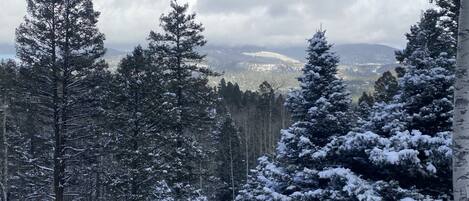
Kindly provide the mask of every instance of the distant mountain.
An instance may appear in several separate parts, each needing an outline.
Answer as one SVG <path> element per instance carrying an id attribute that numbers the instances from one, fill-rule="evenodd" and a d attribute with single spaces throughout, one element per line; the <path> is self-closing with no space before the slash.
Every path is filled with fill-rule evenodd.
<path id="1" fill-rule="evenodd" d="M 306 53 L 305 51 L 306 47 L 269 48 L 252 46 L 233 47 L 213 46 L 203 47 L 201 51 L 208 55 L 208 63 L 211 64 L 214 68 L 226 70 L 236 70 L 240 68 L 239 63 L 254 63 L 301 63 L 305 62 Z M 383 64 L 392 64 L 396 63 L 394 53 L 397 49 L 388 46 L 376 44 L 344 44 L 333 46 L 333 50 L 340 56 L 340 64 L 344 65 Z"/>
<path id="2" fill-rule="evenodd" d="M 230 81 L 237 82 L 243 89 L 256 90 L 262 81 L 268 81 L 281 91 L 285 91 L 298 85 L 295 78 L 299 76 L 305 61 L 305 51 L 306 47 L 281 47 L 273 48 L 269 47 L 247 46 L 234 47 L 224 46 L 207 46 L 200 49 L 202 53 L 207 55 L 206 60 L 201 64 L 223 74 L 221 77 L 215 78 L 210 82 L 215 85 L 223 77 Z M 340 56 L 339 74 L 347 83 L 355 98 L 363 91 L 370 91 L 375 80 L 385 71 L 392 70 L 397 66 L 394 53 L 397 50 L 389 46 L 374 44 L 342 44 L 333 46 L 333 50 Z M 129 52 L 126 50 L 121 50 L 114 48 L 108 48 L 105 57 L 111 68 L 115 69 L 122 58 L 126 56 Z M 15 51 L 14 45 L 0 44 L 0 59 L 5 58 L 14 58 Z"/>
<path id="3" fill-rule="evenodd" d="M 0 42 L 0 54 L 14 54 L 15 52 L 15 46 L 10 44 L 1 44 Z"/>
<path id="4" fill-rule="evenodd" d="M 112 48 L 106 48 L 106 52 L 105 57 L 119 57 L 127 54 L 127 51 L 120 50 Z"/>
<path id="5" fill-rule="evenodd" d="M 16 51 L 14 45 L 6 44 L 0 44 L 0 60 L 3 59 L 13 59 L 15 57 L 15 53 Z"/>
<path id="6" fill-rule="evenodd" d="M 395 58 L 394 53 L 397 49 L 385 45 L 375 44 L 358 43 L 356 44 L 338 44 L 333 46 L 333 50 L 340 56 L 341 60 L 341 64 L 352 64 L 375 63 L 395 63 Z M 305 61 L 306 53 L 306 47 L 300 46 L 295 47 L 259 48 L 257 49 L 266 49 L 273 52 L 277 52 L 290 57 L 301 61 Z M 253 47 L 250 48 L 253 49 Z"/>
<path id="7" fill-rule="evenodd" d="M 201 52 L 207 55 L 206 61 L 206 65 L 212 68 L 212 69 L 224 72 L 243 72 L 247 71 L 268 72 L 284 72 L 297 71 L 302 67 L 302 62 L 295 58 L 290 57 L 279 52 L 275 52 L 270 49 L 250 46 L 251 47 L 231 47 L 209 46 L 201 49 Z"/>
<path id="8" fill-rule="evenodd" d="M 15 46 L 10 44 L 0 44 L 0 59 L 13 58 L 14 58 L 16 53 Z M 107 48 L 105 58 L 110 58 L 119 59 L 123 57 L 123 56 L 127 54 L 127 52 L 112 48 Z"/>
<path id="9" fill-rule="evenodd" d="M 208 46 L 200 50 L 208 56 L 204 64 L 219 72 L 224 72 L 223 76 L 226 80 L 237 82 L 244 89 L 256 90 L 259 84 L 265 80 L 276 86 L 279 90 L 284 91 L 297 86 L 296 77 L 300 76 L 300 70 L 304 64 L 306 55 L 305 47 L 269 48 L 252 46 L 236 47 Z M 397 66 L 394 54 L 396 49 L 384 45 L 370 44 L 344 44 L 334 46 L 333 49 L 340 57 L 339 74 L 347 83 L 355 98 L 359 96 L 361 92 L 371 90 L 374 82 L 383 72 L 392 70 Z M 214 85 L 220 78 L 212 80 Z"/>
<path id="10" fill-rule="evenodd" d="M 332 49 L 339 55 L 341 60 L 341 64 L 374 64 L 372 63 L 379 64 L 392 64 L 396 62 L 394 54 L 397 49 L 388 46 L 376 44 L 345 44 L 341 45 L 337 45 Z"/>

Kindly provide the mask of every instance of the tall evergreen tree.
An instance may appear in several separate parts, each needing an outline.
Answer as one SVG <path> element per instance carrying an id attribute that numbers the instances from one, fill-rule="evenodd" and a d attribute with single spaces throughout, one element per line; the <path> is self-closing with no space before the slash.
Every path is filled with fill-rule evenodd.
<path id="1" fill-rule="evenodd" d="M 201 140 L 211 133 L 210 126 L 214 124 L 213 117 L 215 95 L 213 89 L 208 86 L 208 77 L 216 74 L 210 70 L 197 64 L 206 57 L 197 52 L 197 48 L 205 45 L 206 41 L 201 33 L 204 29 L 201 24 L 195 22 L 195 14 L 187 14 L 188 4 L 180 5 L 175 1 L 171 1 L 171 11 L 167 14 L 160 16 L 162 32 L 151 32 L 149 39 L 149 50 L 153 65 L 159 65 L 162 69 L 163 74 L 166 79 L 164 84 L 167 89 L 168 94 L 172 95 L 174 100 L 169 103 L 173 106 L 172 114 L 168 116 L 170 131 L 166 132 L 173 144 L 169 146 L 175 148 L 166 153 L 173 161 L 166 180 L 169 186 L 173 191 L 175 199 L 188 199 L 195 191 L 195 189 L 201 189 L 199 173 L 197 172 L 204 156 L 204 150 L 201 146 Z"/>
<path id="2" fill-rule="evenodd" d="M 244 171 L 244 161 L 243 148 L 240 134 L 233 121 L 230 115 L 226 115 L 226 116 L 219 126 L 217 133 L 217 138 L 218 143 L 217 152 L 219 164 L 217 164 L 217 174 L 221 181 L 223 182 L 224 188 L 220 189 L 217 196 L 217 200 L 234 200 L 241 186 L 244 179 L 245 172 Z"/>
<path id="3" fill-rule="evenodd" d="M 323 146 L 329 142 L 334 136 L 340 136 L 346 134 L 350 128 L 349 109 L 351 101 L 350 96 L 342 80 L 337 77 L 337 67 L 339 59 L 331 50 L 332 45 L 328 44 L 325 35 L 325 31 L 318 31 L 309 41 L 307 52 L 307 62 L 303 69 L 303 75 L 299 78 L 300 88 L 297 92 L 292 93 L 287 100 L 286 105 L 291 110 L 294 123 L 289 129 L 282 131 L 280 142 L 277 149 L 277 156 L 280 166 L 285 168 L 287 173 L 292 181 L 286 183 L 282 181 L 283 190 L 282 194 L 290 195 L 297 197 L 318 187 L 316 181 L 301 177 L 306 176 L 308 171 L 322 168 L 320 164 L 316 163 L 312 163 L 310 154 L 318 148 Z"/>
<path id="4" fill-rule="evenodd" d="M 12 62 L 8 62 L 2 64 L 2 79 L 1 86 L 3 93 L 2 102 L 9 105 L 7 112 L 7 141 L 9 145 L 8 150 L 9 159 L 11 167 L 8 173 L 10 178 L 8 181 L 10 185 L 8 189 L 9 195 L 8 199 L 13 200 L 42 199 L 48 199 L 50 188 L 44 188 L 44 186 L 50 186 L 52 180 L 49 167 L 51 166 L 50 153 L 50 139 L 46 138 L 42 133 L 42 120 L 38 108 L 35 107 L 34 99 L 27 87 L 30 83 L 31 73 L 30 69 L 21 68 Z"/>
<path id="5" fill-rule="evenodd" d="M 323 169 L 326 162 L 313 161 L 311 154 L 335 137 L 345 135 L 350 128 L 349 111 L 351 99 L 341 79 L 336 76 L 337 72 L 338 57 L 330 50 L 332 46 L 326 40 L 324 31 L 318 31 L 309 41 L 307 62 L 303 69 L 303 74 L 299 79 L 301 88 L 289 95 L 286 105 L 291 109 L 295 123 L 289 128 L 282 131 L 280 141 L 277 148 L 277 155 L 278 163 L 272 163 L 264 167 L 259 167 L 262 173 L 267 167 L 269 172 L 273 172 L 277 177 L 265 179 L 261 177 L 257 178 L 258 183 L 266 183 L 269 190 L 263 189 L 262 194 L 254 197 L 258 200 L 289 200 L 312 200 L 317 199 L 312 192 L 321 187 L 321 182 L 313 175 Z M 244 193 L 252 191 L 253 184 L 248 184 L 238 200 L 249 200 L 250 195 Z M 263 180 L 272 180 L 276 182 L 269 182 Z"/>
<path id="6" fill-rule="evenodd" d="M 454 50 L 447 39 L 448 29 L 441 28 L 440 24 L 443 19 L 440 11 L 428 10 L 418 25 L 412 27 L 407 48 L 396 55 L 407 69 L 399 81 L 401 88 L 397 96 L 388 103 L 375 103 L 370 114 L 369 121 L 356 131 L 330 136 L 325 144 L 316 143 L 314 139 L 305 136 L 307 129 L 296 122 L 289 130 L 283 131 L 277 154 L 278 161 L 257 168 L 267 176 L 251 179 L 237 199 L 242 200 L 442 200 L 451 200 L 450 186 L 451 130 L 445 126 L 451 118 L 451 108 L 444 106 L 450 99 L 453 61 L 451 54 Z M 295 96 L 289 98 L 288 104 L 293 110 L 294 118 L 305 116 L 302 93 L 297 91 Z M 275 172 L 275 175 L 268 175 L 269 172 Z M 432 120 L 425 122 L 420 120 Z M 318 109 L 313 107 L 313 111 Z"/>
<path id="7" fill-rule="evenodd" d="M 398 101 L 403 103 L 403 109 L 406 114 L 406 123 L 409 130 L 416 129 L 428 134 L 446 131 L 450 131 L 452 123 L 454 71 L 455 61 L 454 45 L 452 35 L 446 28 L 441 25 L 442 16 L 441 12 L 431 9 L 425 12 L 420 22 L 411 28 L 411 33 L 407 34 L 408 44 L 404 50 L 396 54 L 398 59 L 406 68 L 406 72 L 400 81 L 401 93 Z M 453 23 L 457 23 L 456 19 Z"/>
<path id="8" fill-rule="evenodd" d="M 286 106 L 291 110 L 293 121 L 296 122 L 289 130 L 302 130 L 302 134 L 295 134 L 298 139 L 302 135 L 311 140 L 312 143 L 318 146 L 325 145 L 331 136 L 337 135 L 341 135 L 347 132 L 350 127 L 350 122 L 348 114 L 351 100 L 344 84 L 342 80 L 337 77 L 337 66 L 340 59 L 330 50 L 332 45 L 328 44 L 325 37 L 325 31 L 319 31 L 308 41 L 309 45 L 307 51 L 307 62 L 302 70 L 303 74 L 299 79 L 300 85 L 300 89 L 292 93 L 287 99 Z M 291 149 L 298 151 L 298 149 Z"/>
<path id="9" fill-rule="evenodd" d="M 80 190 L 80 175 L 88 174 L 89 168 L 88 160 L 82 157 L 88 156 L 89 145 L 93 143 L 94 136 L 86 132 L 91 130 L 90 118 L 96 112 L 93 93 L 99 83 L 97 78 L 105 67 L 102 57 L 105 51 L 103 45 L 104 35 L 99 32 L 96 25 L 99 13 L 95 11 L 91 0 L 73 0 L 57 1 L 27 0 L 28 14 L 23 22 L 16 31 L 17 49 L 17 55 L 26 68 L 32 69 L 30 86 L 28 91 L 31 95 L 32 103 L 38 110 L 43 124 L 40 138 L 47 138 L 47 144 L 53 152 L 47 154 L 53 157 L 47 159 L 54 162 L 41 167 L 52 171 L 47 171 L 48 178 L 52 180 L 53 192 L 44 191 L 42 196 L 52 196 L 55 200 L 60 201 L 67 199 L 79 199 L 76 195 Z M 50 183 L 38 184 L 43 189 L 49 189 Z"/>
<path id="10" fill-rule="evenodd" d="M 258 114 L 259 123 L 262 125 L 262 129 L 259 134 L 260 140 L 259 140 L 262 153 L 266 154 L 268 153 L 272 153 L 274 149 L 274 137 L 272 136 L 273 122 L 272 123 L 274 100 L 275 102 L 275 96 L 274 91 L 272 87 L 268 82 L 264 81 L 264 82 L 260 84 L 258 92 L 259 93 L 258 108 L 260 110 Z"/>
<path id="11" fill-rule="evenodd" d="M 0 180 L 1 200 L 15 199 L 17 197 L 8 196 L 12 194 L 16 195 L 17 192 L 22 190 L 15 187 L 18 183 L 18 179 L 14 179 L 17 174 L 13 171 L 10 169 L 17 166 L 21 160 L 17 160 L 16 152 L 21 151 L 11 143 L 16 142 L 17 136 L 21 134 L 17 127 L 16 120 L 18 115 L 14 109 L 18 100 L 22 98 L 18 92 L 18 71 L 16 63 L 11 60 L 3 61 L 5 60 L 0 60 L 0 95 L 1 126 L 0 157 L 1 161 L 0 170 Z M 12 175 L 11 172 L 14 172 Z"/>
<path id="12" fill-rule="evenodd" d="M 166 127 L 164 119 L 168 111 L 164 103 L 166 98 L 161 77 L 161 72 L 149 65 L 149 58 L 142 48 L 139 46 L 135 48 L 132 54 L 123 59 L 113 78 L 113 86 L 109 103 L 109 109 L 108 116 L 110 123 L 109 127 L 112 134 L 112 140 L 113 144 L 111 152 L 115 161 L 111 167 L 114 171 L 108 173 L 111 179 L 110 184 L 112 186 L 114 199 L 119 200 L 146 200 L 150 199 L 153 192 L 151 187 L 156 185 L 159 178 L 155 175 L 161 175 L 164 164 L 160 161 L 161 153 L 165 151 L 163 148 L 166 141 L 162 135 Z"/>

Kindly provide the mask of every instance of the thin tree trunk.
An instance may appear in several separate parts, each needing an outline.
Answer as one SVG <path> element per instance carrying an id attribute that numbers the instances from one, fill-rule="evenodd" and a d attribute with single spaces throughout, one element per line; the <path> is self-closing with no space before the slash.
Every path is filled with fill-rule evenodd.
<path id="1" fill-rule="evenodd" d="M 101 171 L 101 165 L 102 165 L 101 163 L 102 159 L 100 155 L 99 160 L 98 165 L 99 163 L 98 171 L 96 172 L 96 176 L 95 180 L 96 178 L 95 195 L 95 200 L 97 201 L 101 201 L 101 173 L 100 175 Z"/>
<path id="2" fill-rule="evenodd" d="M 461 4 L 459 20 L 458 48 L 456 74 L 454 120 L 453 153 L 453 185 L 454 201 L 465 201 L 469 200 L 469 121 L 469 76 L 468 72 L 469 68 L 469 0 L 461 0 Z"/>
<path id="3" fill-rule="evenodd" d="M 249 115 L 245 118 L 244 122 L 245 130 L 244 128 L 245 136 L 245 156 L 246 174 L 246 182 L 248 181 L 249 171 L 249 144 L 248 146 L 249 140 L 249 130 L 248 126 L 247 119 L 249 116 Z"/>
<path id="4" fill-rule="evenodd" d="M 3 201 L 7 201 L 8 199 L 8 145 L 7 140 L 6 125 L 7 107 L 9 107 L 5 104 L 4 103 L 3 110 L 3 127 L 2 137 L 3 155 L 2 180 L 2 184 L 3 190 L 2 188 L 3 196 Z"/>
<path id="5" fill-rule="evenodd" d="M 232 136 L 229 136 L 229 144 L 230 160 L 230 174 L 231 180 L 232 196 L 232 200 L 236 199 L 235 198 L 235 192 L 234 179 L 234 175 L 233 158 L 232 141 Z"/>
<path id="6" fill-rule="evenodd" d="M 61 123 L 60 112 L 59 103 L 60 105 L 59 92 L 60 88 L 59 83 L 59 72 L 57 64 L 56 46 L 56 38 L 55 36 L 56 32 L 55 28 L 56 24 L 54 15 L 53 19 L 52 38 L 52 65 L 54 78 L 53 81 L 53 114 L 54 136 L 55 145 L 54 156 L 54 185 L 55 201 L 64 201 L 64 185 L 63 180 L 64 176 L 63 165 L 63 150 L 62 152 L 63 144 L 62 145 L 63 138 L 63 134 L 61 131 Z"/>
<path id="7" fill-rule="evenodd" d="M 269 154 L 273 152 L 274 144 L 273 132 L 272 127 L 272 111 L 273 107 L 272 104 L 273 100 L 271 99 L 274 97 L 269 97 L 269 117 L 268 122 L 269 120 L 268 128 L 269 144 Z"/>

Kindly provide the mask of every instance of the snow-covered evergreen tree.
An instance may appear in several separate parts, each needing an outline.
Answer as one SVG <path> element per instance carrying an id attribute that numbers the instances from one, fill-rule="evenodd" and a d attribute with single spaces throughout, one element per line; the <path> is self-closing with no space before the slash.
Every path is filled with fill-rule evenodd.
<path id="1" fill-rule="evenodd" d="M 318 31 L 312 38 L 308 40 L 309 44 L 307 51 L 307 62 L 302 70 L 303 74 L 299 79 L 300 85 L 299 89 L 291 93 L 286 102 L 286 105 L 291 111 L 294 124 L 289 130 L 299 139 L 302 135 L 318 146 L 326 144 L 331 136 L 340 135 L 347 132 L 350 127 L 349 110 L 351 100 L 344 84 L 342 80 L 337 77 L 337 69 L 339 58 L 331 50 L 332 45 L 328 44 L 325 37 L 325 31 Z M 282 143 L 288 146 L 290 139 Z M 302 134 L 296 133 L 297 132 L 302 132 Z"/>
<path id="2" fill-rule="evenodd" d="M 449 20 L 443 15 L 441 10 L 430 10 L 425 12 L 420 22 L 411 28 L 411 32 L 407 34 L 408 44 L 404 50 L 396 54 L 397 58 L 405 68 L 405 73 L 401 74 L 399 81 L 399 93 L 391 100 L 378 102 L 374 105 L 368 121 L 355 132 L 351 132 L 344 136 L 338 137 L 312 155 L 315 160 L 335 161 L 335 163 L 350 170 L 356 175 L 374 184 L 385 184 L 387 191 L 381 191 L 382 187 L 374 189 L 377 200 L 397 200 L 407 198 L 417 200 L 448 200 L 451 196 L 451 142 L 452 96 L 454 73 L 454 45 L 451 31 L 442 26 L 443 21 Z M 347 187 L 347 185 L 341 185 L 336 188 Z M 390 194 L 396 195 L 390 198 Z"/>
<path id="3" fill-rule="evenodd" d="M 345 134 L 351 127 L 349 110 L 351 99 L 341 79 L 337 78 L 337 65 L 339 61 L 338 57 L 330 50 L 332 46 L 326 40 L 324 31 L 318 31 L 309 41 L 307 52 L 307 62 L 303 69 L 303 74 L 299 79 L 301 88 L 291 93 L 286 103 L 287 107 L 291 110 L 294 122 L 292 126 L 282 132 L 276 155 L 278 161 L 263 165 L 263 159 L 258 169 L 258 174 L 265 174 L 264 171 L 272 172 L 276 174 L 275 178 L 262 179 L 262 177 L 252 178 L 238 200 L 249 200 L 249 198 L 256 198 L 253 200 L 308 200 L 315 199 L 311 192 L 318 188 L 320 184 L 316 173 L 325 166 L 323 162 L 313 162 L 311 155 L 318 149 L 326 144 L 335 137 Z"/>
<path id="4" fill-rule="evenodd" d="M 153 190 L 150 186 L 157 185 L 159 177 L 154 176 L 163 174 L 161 166 L 164 165 L 160 158 L 166 150 L 164 149 L 166 141 L 162 136 L 166 128 L 164 118 L 167 114 L 169 105 L 165 104 L 166 98 L 161 78 L 161 74 L 158 69 L 154 69 L 149 64 L 149 58 L 143 49 L 140 46 L 135 49 L 133 53 L 122 60 L 114 76 L 111 88 L 107 114 L 108 122 L 108 127 L 111 134 L 112 147 L 110 151 L 113 159 L 112 165 L 108 168 L 114 170 L 106 173 L 110 179 L 109 184 L 112 188 L 113 195 L 115 200 L 147 200 L 152 198 Z"/>
<path id="5" fill-rule="evenodd" d="M 372 184 L 373 200 L 398 200 L 402 199 L 425 200 L 447 200 L 451 198 L 451 123 L 454 57 L 454 48 L 450 32 L 441 26 L 442 20 L 447 18 L 442 17 L 441 11 L 433 10 L 427 10 L 418 25 L 412 27 L 407 37 L 409 41 L 405 50 L 397 53 L 397 58 L 405 68 L 405 72 L 399 80 L 399 93 L 391 100 L 378 102 L 374 105 L 368 121 L 355 132 L 351 132 L 344 136 L 339 136 L 318 151 L 311 154 L 315 161 L 331 161 Z M 350 186 L 346 183 L 338 185 L 335 189 L 341 193 Z M 349 194 L 347 199 L 356 199 L 360 200 L 360 196 Z M 361 184 L 362 188 L 366 188 L 367 184 Z"/>
<path id="6" fill-rule="evenodd" d="M 408 43 L 406 48 L 402 51 L 397 53 L 397 58 L 406 69 L 406 73 L 400 80 L 401 93 L 398 101 L 403 104 L 403 108 L 406 114 L 406 121 L 409 130 L 416 129 L 429 134 L 438 132 L 451 130 L 452 121 L 454 72 L 455 56 L 452 34 L 441 25 L 442 14 L 438 11 L 430 9 L 424 13 L 424 15 L 419 23 L 411 28 L 411 33 L 407 34 Z"/>
<path id="7" fill-rule="evenodd" d="M 452 107 L 451 103 L 454 61 L 454 52 L 450 29 L 441 28 L 444 18 L 440 10 L 428 10 L 424 15 L 420 23 L 411 28 L 411 33 L 407 35 L 409 42 L 405 50 L 397 53 L 397 58 L 405 66 L 405 71 L 400 71 L 399 91 L 392 99 L 390 95 L 383 96 L 382 100 L 374 104 L 367 120 L 352 132 L 330 133 L 323 144 L 314 139 L 314 130 L 302 125 L 313 125 L 306 123 L 314 119 L 305 112 L 317 111 L 319 107 L 315 107 L 311 110 L 305 109 L 304 103 L 312 105 L 304 97 L 304 93 L 296 90 L 286 103 L 292 110 L 296 122 L 287 130 L 283 131 L 277 154 L 277 161 L 271 162 L 271 169 L 275 169 L 279 176 L 267 178 L 268 183 L 258 178 L 252 178 L 240 196 L 239 200 L 450 200 L 451 198 L 451 127 L 450 129 Z M 286 197 L 272 199 L 272 195 L 279 194 Z M 321 78 L 318 73 L 314 74 L 304 70 L 305 75 L 311 74 Z M 336 124 L 319 124 L 326 127 Z M 259 165 L 258 169 L 265 170 L 263 166 Z M 303 81 L 300 86 L 304 89 Z"/>
<path id="8" fill-rule="evenodd" d="M 164 86 L 167 92 L 173 98 L 167 103 L 172 105 L 171 112 L 167 117 L 169 130 L 164 133 L 168 140 L 166 145 L 172 149 L 166 150 L 167 161 L 171 163 L 167 164 L 167 172 L 163 177 L 172 191 L 176 200 L 185 199 L 199 189 L 203 188 L 201 180 L 204 180 L 201 166 L 206 156 L 206 149 L 202 145 L 211 138 L 211 127 L 214 123 L 215 94 L 213 89 L 208 86 L 208 77 L 217 74 L 199 64 L 205 57 L 196 50 L 205 45 L 206 41 L 202 34 L 203 26 L 195 21 L 195 14 L 188 14 L 188 4 L 180 5 L 175 1 L 171 1 L 171 11 L 160 18 L 162 32 L 151 32 L 149 38 L 149 52 L 152 64 L 160 68 L 164 78 Z"/>
<path id="9" fill-rule="evenodd" d="M 373 106 L 374 102 L 375 101 L 373 96 L 370 94 L 366 92 L 363 92 L 359 99 L 358 99 L 356 111 L 358 118 L 358 123 L 367 119 L 370 114 L 372 106 Z"/>
<path id="10" fill-rule="evenodd" d="M 329 141 L 332 136 L 344 134 L 348 131 L 350 123 L 348 116 L 350 100 L 349 95 L 342 81 L 336 75 L 337 71 L 338 57 L 330 51 L 331 45 L 327 43 L 324 31 L 318 31 L 309 41 L 309 45 L 307 51 L 307 62 L 303 69 L 303 75 L 298 79 L 300 83 L 300 89 L 291 93 L 287 100 L 286 105 L 291 111 L 292 117 L 295 122 L 289 129 L 282 131 L 280 143 L 277 149 L 277 157 L 285 163 L 294 164 L 299 168 L 308 164 L 308 154 L 314 151 L 317 146 L 323 146 Z"/>
<path id="11" fill-rule="evenodd" d="M 283 180 L 285 174 L 284 170 L 280 168 L 266 156 L 263 156 L 258 159 L 258 164 L 255 170 L 251 170 L 247 183 L 243 187 L 236 199 L 240 201 L 275 201 L 273 200 L 283 201 L 292 200 L 287 196 L 279 193 L 282 185 L 278 182 Z"/>
<path id="12" fill-rule="evenodd" d="M 216 175 L 220 180 L 222 184 L 218 190 L 216 197 L 217 200 L 234 200 L 239 190 L 243 183 L 245 173 L 244 164 L 244 158 L 240 135 L 240 134 L 230 115 L 228 113 L 219 125 L 216 132 L 217 142 L 217 154 Z"/>
<path id="13" fill-rule="evenodd" d="M 28 82 L 25 88 L 31 105 L 37 113 L 33 113 L 40 122 L 40 128 L 32 133 L 41 140 L 36 142 L 49 153 L 44 154 L 40 160 L 30 159 L 35 167 L 39 167 L 41 173 L 47 178 L 32 185 L 41 190 L 34 198 L 51 197 L 58 201 L 62 201 L 66 199 L 80 199 L 82 190 L 86 189 L 87 180 L 93 178 L 82 176 L 91 174 L 92 160 L 88 157 L 92 155 L 96 135 L 92 132 L 95 126 L 92 122 L 92 117 L 98 112 L 96 104 L 97 92 L 102 81 L 99 77 L 104 74 L 105 64 L 101 57 L 105 54 L 104 43 L 104 36 L 97 28 L 99 13 L 95 11 L 91 0 L 71 0 L 57 1 L 27 0 L 27 13 L 22 24 L 16 29 L 17 57 L 21 62 L 21 66 L 28 70 Z"/>

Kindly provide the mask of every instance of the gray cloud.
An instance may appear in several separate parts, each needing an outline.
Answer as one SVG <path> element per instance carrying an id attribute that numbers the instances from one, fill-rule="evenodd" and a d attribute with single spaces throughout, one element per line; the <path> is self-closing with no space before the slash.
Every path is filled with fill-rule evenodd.
<path id="1" fill-rule="evenodd" d="M 422 10 L 430 6 L 427 0 L 287 0 L 179 0 L 190 3 L 192 11 L 197 12 L 199 21 L 203 23 L 206 28 L 205 34 L 210 44 L 225 45 L 243 45 L 284 46 L 301 45 L 318 29 L 320 24 L 327 30 L 330 40 L 335 43 L 377 43 L 400 47 L 405 44 L 404 33 L 419 19 Z M 170 0 L 94 0 L 96 8 L 102 13 L 99 24 L 100 29 L 107 35 L 107 44 L 131 44 L 144 43 L 150 30 L 157 29 L 159 16 L 168 10 Z M 14 30 L 22 20 L 25 13 L 25 0 L 0 0 L 0 7 L 4 10 L 0 14 L 0 43 L 12 43 L 14 39 Z"/>

